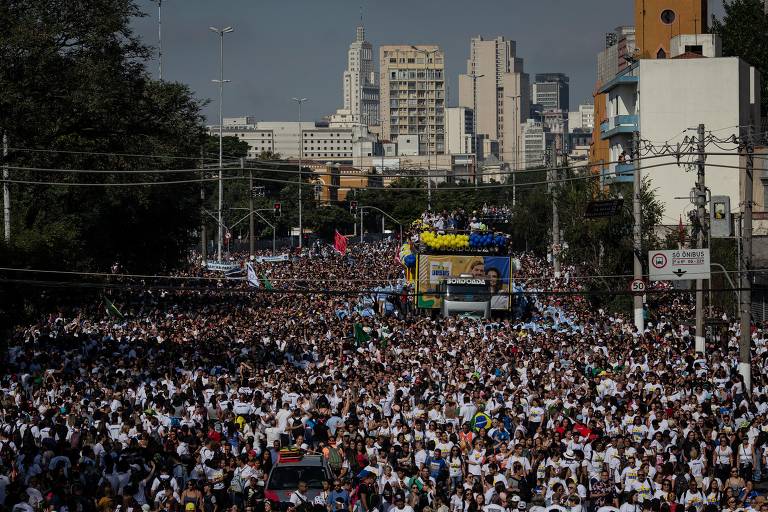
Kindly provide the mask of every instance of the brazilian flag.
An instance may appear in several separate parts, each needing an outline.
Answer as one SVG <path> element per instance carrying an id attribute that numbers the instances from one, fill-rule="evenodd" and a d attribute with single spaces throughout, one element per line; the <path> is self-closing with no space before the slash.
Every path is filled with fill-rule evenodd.
<path id="1" fill-rule="evenodd" d="M 481 428 L 489 429 L 491 425 L 491 420 L 490 416 L 482 412 L 477 412 L 470 422 L 470 426 L 474 431 L 478 431 Z"/>

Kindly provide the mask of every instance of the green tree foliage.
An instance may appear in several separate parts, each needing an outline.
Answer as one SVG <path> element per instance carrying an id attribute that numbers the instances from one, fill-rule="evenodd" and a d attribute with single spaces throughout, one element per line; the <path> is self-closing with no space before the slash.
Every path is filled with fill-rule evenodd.
<path id="1" fill-rule="evenodd" d="M 713 16 L 712 25 L 712 32 L 720 36 L 722 43 L 723 56 L 738 56 L 757 68 L 763 77 L 762 84 L 762 118 L 768 117 L 768 14 L 765 13 L 763 0 L 722 0 L 725 11 L 724 19 L 720 20 Z"/>
<path id="2" fill-rule="evenodd" d="M 222 149 L 222 160 L 224 164 L 236 163 L 237 159 L 247 157 L 249 146 L 248 142 L 239 139 L 233 136 L 223 136 L 221 145 Z M 219 137 L 215 134 L 209 134 L 205 136 L 204 149 L 204 156 L 207 163 L 218 163 L 219 147 Z"/>
<path id="3" fill-rule="evenodd" d="M 199 173 L 148 174 L 139 171 L 150 169 L 191 169 L 197 165 L 203 138 L 201 104 L 184 85 L 150 80 L 143 62 L 150 53 L 130 30 L 130 19 L 142 14 L 132 0 L 10 0 L 0 5 L 0 130 L 7 135 L 11 149 L 7 162 L 14 166 L 53 169 L 83 169 L 104 171 L 100 173 L 78 174 L 13 170 L 12 179 L 43 182 L 138 183 L 198 178 Z M 149 272 L 165 270 L 182 262 L 197 223 L 199 200 L 199 184 L 124 187 L 27 185 L 12 185 L 12 252 L 22 258 L 19 262 L 32 267 L 102 271 L 118 260 L 130 271 Z M 160 155 L 164 157 L 136 157 L 128 155 Z"/>
<path id="4" fill-rule="evenodd" d="M 625 291 L 628 285 L 627 280 L 599 277 L 633 274 L 633 232 L 634 220 L 632 208 L 632 185 L 618 184 L 609 191 L 599 186 L 598 180 L 571 180 L 557 194 L 560 211 L 560 226 L 568 246 L 562 255 L 562 260 L 579 268 L 582 275 L 595 277 L 586 282 L 587 288 L 608 291 Z M 654 228 L 660 224 L 664 206 L 656 199 L 650 178 L 644 178 L 641 188 L 642 236 L 640 256 L 641 261 L 645 260 L 645 254 L 653 248 L 658 248 L 660 243 Z M 619 197 L 630 198 L 624 201 L 622 209 L 613 217 L 590 219 L 584 217 L 589 201 Z M 630 296 L 592 296 L 594 302 L 601 303 L 607 300 L 618 300 L 610 306 L 617 307 L 629 304 Z"/>

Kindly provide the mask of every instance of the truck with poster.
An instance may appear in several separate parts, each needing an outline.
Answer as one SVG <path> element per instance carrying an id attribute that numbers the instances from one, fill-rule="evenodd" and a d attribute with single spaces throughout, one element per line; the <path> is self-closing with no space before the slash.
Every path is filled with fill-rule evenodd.
<path id="1" fill-rule="evenodd" d="M 513 294 L 513 273 L 515 261 L 509 254 L 509 235 L 476 230 L 468 233 L 451 233 L 437 232 L 423 225 L 421 233 L 402 246 L 397 258 L 405 268 L 407 285 L 413 306 L 422 311 L 446 315 L 466 313 L 482 316 L 507 316 L 514 310 L 515 302 Z"/>
<path id="2" fill-rule="evenodd" d="M 416 254 L 415 287 L 416 307 L 429 310 L 439 310 L 446 314 L 484 311 L 485 306 L 478 305 L 487 301 L 489 312 L 487 316 L 511 311 L 513 302 L 511 294 L 512 286 L 512 258 L 508 256 L 473 254 L 422 254 Z"/>

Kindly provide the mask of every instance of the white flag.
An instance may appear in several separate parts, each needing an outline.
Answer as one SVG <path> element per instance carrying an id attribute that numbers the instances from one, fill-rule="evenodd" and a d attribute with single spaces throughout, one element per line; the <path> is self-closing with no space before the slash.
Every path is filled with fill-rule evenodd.
<path id="1" fill-rule="evenodd" d="M 252 265 L 249 261 L 246 265 L 247 271 L 247 278 L 249 286 L 259 288 L 260 286 L 260 282 L 256 273 Z"/>

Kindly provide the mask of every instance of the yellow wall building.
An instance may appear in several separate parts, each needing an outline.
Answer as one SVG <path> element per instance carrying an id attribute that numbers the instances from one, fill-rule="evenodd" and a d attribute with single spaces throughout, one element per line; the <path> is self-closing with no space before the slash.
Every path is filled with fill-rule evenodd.
<path id="1" fill-rule="evenodd" d="M 626 66 L 624 55 L 630 59 L 653 59 L 668 58 L 671 53 L 670 44 L 672 38 L 681 34 L 699 34 L 706 33 L 708 28 L 707 20 L 709 15 L 707 6 L 708 0 L 634 0 L 635 45 L 636 49 L 632 52 L 627 48 L 624 52 L 619 49 L 619 75 Z M 598 174 L 609 161 L 609 142 L 601 139 L 601 124 L 607 120 L 606 107 L 606 95 L 598 93 L 603 83 L 598 79 L 593 97 L 595 106 L 593 140 L 590 150 L 590 162 L 594 164 L 592 171 Z M 620 40 L 617 45 L 622 46 Z"/>
<path id="2" fill-rule="evenodd" d="M 639 51 L 639 57 L 645 59 L 667 58 L 670 54 L 670 40 L 675 36 L 682 34 L 701 34 L 707 32 L 707 21 L 708 17 L 707 0 L 635 0 L 635 16 L 636 38 Z"/>

